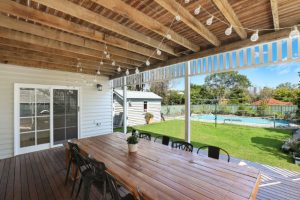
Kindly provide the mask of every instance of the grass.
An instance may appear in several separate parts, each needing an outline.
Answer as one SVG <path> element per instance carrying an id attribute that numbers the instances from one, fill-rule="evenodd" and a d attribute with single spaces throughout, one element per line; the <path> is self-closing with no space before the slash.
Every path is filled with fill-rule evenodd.
<path id="1" fill-rule="evenodd" d="M 221 147 L 227 150 L 231 156 L 238 158 L 287 169 L 296 171 L 300 171 L 300 167 L 294 164 L 293 159 L 289 155 L 282 152 L 281 147 L 284 140 L 291 136 L 292 131 L 279 129 L 267 128 L 261 128 L 245 126 L 224 124 L 219 124 L 215 128 L 213 123 L 207 123 L 192 121 L 191 124 L 191 141 L 194 146 L 197 147 L 205 145 L 212 145 Z M 184 120 L 172 120 L 154 124 L 140 126 L 136 126 L 133 128 L 143 131 L 149 132 L 155 135 L 167 135 L 177 139 L 184 139 Z"/>

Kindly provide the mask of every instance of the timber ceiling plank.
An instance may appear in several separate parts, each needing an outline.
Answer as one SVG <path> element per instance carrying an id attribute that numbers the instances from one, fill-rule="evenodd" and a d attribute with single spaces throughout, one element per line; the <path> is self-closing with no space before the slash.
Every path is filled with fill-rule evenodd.
<path id="1" fill-rule="evenodd" d="M 137 31 L 131 29 L 105 17 L 89 10 L 76 4 L 66 0 L 34 0 L 41 4 L 54 9 L 70 15 L 93 24 L 127 37 L 135 40 L 139 42 L 150 46 L 156 48 L 160 45 L 160 41 L 155 40 Z M 168 45 L 162 44 L 161 46 L 161 50 L 167 52 L 174 54 L 174 49 Z"/>
<path id="2" fill-rule="evenodd" d="M 154 50 L 137 45 L 131 43 L 127 41 L 113 36 L 109 36 L 103 33 L 98 31 L 75 23 L 67 20 L 63 18 L 46 13 L 23 5 L 12 1 L 0 1 L 0 11 L 8 14 L 13 15 L 37 22 L 44 25 L 61 30 L 83 37 L 109 44 L 113 46 L 128 50 L 129 51 L 141 54 L 147 56 L 151 56 L 156 59 L 161 60 L 166 60 L 167 56 L 162 54 L 161 56 L 156 55 L 152 55 Z M 177 54 L 172 51 L 168 51 L 168 53 L 177 56 Z"/>
<path id="3" fill-rule="evenodd" d="M 214 3 L 218 8 L 223 15 L 228 21 L 232 26 L 236 32 L 240 37 L 242 39 L 246 39 L 247 37 L 247 32 L 243 29 L 239 27 L 243 27 L 241 23 L 233 9 L 227 0 L 213 0 Z"/>
<path id="4" fill-rule="evenodd" d="M 181 45 L 182 46 L 195 52 L 199 51 L 200 50 L 199 46 L 196 45 L 182 36 L 178 34 L 168 27 L 165 26 L 154 19 L 145 14 L 137 9 L 120 0 L 91 0 L 94 2 L 106 8 L 111 10 L 116 13 L 120 14 L 145 27 L 148 29 L 157 33 L 164 37 L 165 37 L 167 33 L 171 35 L 171 40 L 176 43 Z"/>
<path id="5" fill-rule="evenodd" d="M 278 6 L 278 1 L 276 0 L 270 0 L 271 8 L 272 12 L 273 24 L 276 31 L 279 30 L 279 21 Z"/>
<path id="6" fill-rule="evenodd" d="M 211 32 L 199 21 L 187 10 L 177 2 L 174 0 L 155 0 L 156 2 L 157 3 L 168 11 L 175 16 L 179 15 L 181 17 L 181 21 L 184 23 L 193 30 L 199 34 L 204 38 L 211 43 L 216 46 L 219 46 L 221 43 L 215 35 Z M 178 13 L 178 10 L 180 11 L 178 15 Z"/>

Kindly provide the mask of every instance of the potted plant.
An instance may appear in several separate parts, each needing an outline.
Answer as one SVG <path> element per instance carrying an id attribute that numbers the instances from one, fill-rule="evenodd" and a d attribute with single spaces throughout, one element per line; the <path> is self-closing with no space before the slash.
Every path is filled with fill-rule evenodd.
<path id="1" fill-rule="evenodd" d="M 127 139 L 128 147 L 128 151 L 131 152 L 135 152 L 137 151 L 138 143 L 138 139 L 136 135 L 131 135 L 133 136 L 129 136 Z"/>
<path id="2" fill-rule="evenodd" d="M 298 139 L 297 141 L 295 138 L 291 144 L 291 149 L 293 153 L 293 157 L 295 161 L 295 164 L 300 165 L 300 140 Z"/>
<path id="3" fill-rule="evenodd" d="M 152 113 L 147 112 L 145 115 L 145 119 L 147 124 L 151 124 L 153 121 L 153 117 L 154 117 Z"/>

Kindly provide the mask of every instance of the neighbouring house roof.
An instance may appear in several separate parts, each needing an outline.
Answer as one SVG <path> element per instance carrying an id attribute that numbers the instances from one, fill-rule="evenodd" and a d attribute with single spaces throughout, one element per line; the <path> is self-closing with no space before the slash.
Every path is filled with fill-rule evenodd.
<path id="1" fill-rule="evenodd" d="M 133 91 L 127 90 L 127 99 L 151 99 L 160 100 L 163 98 L 161 97 L 156 94 L 152 92 L 135 91 Z M 114 93 L 122 99 L 123 99 L 123 90 L 114 90 Z"/>
<path id="2" fill-rule="evenodd" d="M 291 102 L 285 102 L 281 101 L 271 98 L 268 99 L 260 100 L 253 103 L 253 105 L 259 105 L 263 104 L 272 105 L 280 105 L 291 106 L 294 104 Z"/>

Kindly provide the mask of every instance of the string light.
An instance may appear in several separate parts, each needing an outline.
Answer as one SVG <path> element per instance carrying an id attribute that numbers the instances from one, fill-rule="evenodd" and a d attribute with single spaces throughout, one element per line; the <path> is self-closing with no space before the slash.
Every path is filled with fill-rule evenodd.
<path id="1" fill-rule="evenodd" d="M 229 36 L 230 34 L 231 36 L 232 30 L 232 25 L 230 25 L 225 31 L 225 35 Z"/>
<path id="2" fill-rule="evenodd" d="M 156 51 L 156 54 L 160 56 L 161 54 L 161 52 L 158 48 Z"/>
<path id="3" fill-rule="evenodd" d="M 168 40 L 172 40 L 170 39 L 172 38 L 170 34 L 167 34 L 166 37 Z"/>
<path id="4" fill-rule="evenodd" d="M 121 67 L 119 66 L 118 65 L 117 72 L 121 72 Z"/>
<path id="5" fill-rule="evenodd" d="M 150 66 L 150 61 L 148 60 L 146 60 L 145 64 L 147 65 L 145 66 Z"/>
<path id="6" fill-rule="evenodd" d="M 178 14 L 175 18 L 178 23 L 181 19 L 181 18 Z"/>
<path id="7" fill-rule="evenodd" d="M 100 75 L 101 74 L 99 68 L 96 73 L 98 74 L 96 75 Z"/>
<path id="8" fill-rule="evenodd" d="M 191 1 L 189 0 L 186 0 L 184 1 L 186 5 L 187 4 Z"/>
<path id="9" fill-rule="evenodd" d="M 102 52 L 106 55 L 107 55 L 107 51 Z"/>
<path id="10" fill-rule="evenodd" d="M 199 15 L 201 10 L 201 5 L 199 5 L 194 11 L 195 16 L 196 15 Z"/>
<path id="11" fill-rule="evenodd" d="M 138 67 L 136 67 L 135 72 L 135 74 L 139 74 L 139 71 Z"/>
<path id="12" fill-rule="evenodd" d="M 112 61 L 112 66 L 115 66 L 115 61 Z"/>
<path id="13" fill-rule="evenodd" d="M 129 70 L 127 69 L 125 73 L 128 77 L 129 74 Z"/>
<path id="14" fill-rule="evenodd" d="M 211 17 L 207 19 L 206 24 L 207 25 L 209 26 L 212 25 L 214 17 L 215 16 L 211 16 Z"/>
<path id="15" fill-rule="evenodd" d="M 259 39 L 259 35 L 258 32 L 260 31 L 257 30 L 251 35 L 250 40 L 253 42 L 257 41 Z"/>
<path id="16" fill-rule="evenodd" d="M 107 59 L 110 59 L 110 55 L 109 52 L 106 56 Z"/>
<path id="17" fill-rule="evenodd" d="M 289 35 L 290 40 L 291 39 L 294 39 L 299 37 L 299 31 L 297 27 L 298 26 L 294 26 L 291 31 Z"/>

